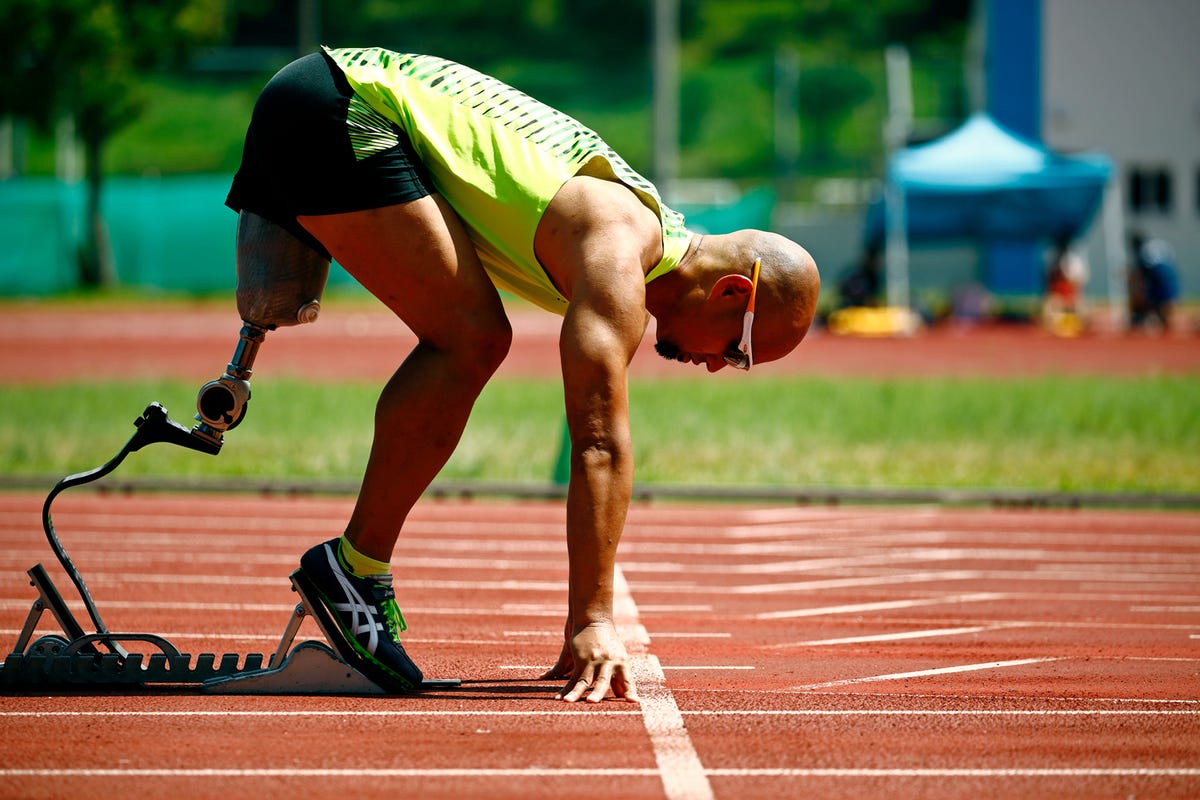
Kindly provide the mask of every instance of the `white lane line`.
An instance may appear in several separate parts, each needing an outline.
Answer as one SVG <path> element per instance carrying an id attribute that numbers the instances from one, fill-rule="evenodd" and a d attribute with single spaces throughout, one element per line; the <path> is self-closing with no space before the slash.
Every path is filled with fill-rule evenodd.
<path id="1" fill-rule="evenodd" d="M 795 560 L 779 560 L 757 563 L 741 564 L 719 563 L 685 564 L 678 562 L 623 561 L 622 566 L 628 573 L 657 572 L 699 574 L 763 575 L 795 573 L 878 566 L 894 566 L 907 561 L 922 562 L 942 561 L 966 558 L 967 551 L 958 550 L 932 551 L 923 549 L 854 556 L 841 556 L 843 547 L 833 551 L 839 555 L 821 556 Z"/>
<path id="2" fill-rule="evenodd" d="M 992 777 L 998 778 L 1017 777 L 1182 777 L 1200 775 L 1200 768 L 1130 768 L 950 768 L 846 769 L 831 768 L 797 769 L 788 768 L 772 769 L 708 769 L 708 775 L 715 777 L 885 777 L 941 778 Z"/>
<path id="3" fill-rule="evenodd" d="M 587 709 L 576 708 L 567 710 L 536 710 L 516 711 L 494 710 L 382 710 L 378 709 L 356 710 L 242 710 L 224 711 L 202 710 L 180 711 L 132 711 L 112 710 L 90 711 L 0 711 L 0 718 L 11 717 L 172 717 L 240 717 L 259 718 L 282 717 L 461 717 L 543 717 L 570 716 L 589 713 Z M 589 710 L 602 718 L 613 715 L 641 715 L 639 710 L 606 710 L 601 711 Z"/>
<path id="4" fill-rule="evenodd" d="M 137 573 L 96 573 L 88 577 L 88 584 L 105 585 L 115 584 L 126 585 L 131 583 L 154 584 L 246 585 L 262 586 L 265 579 L 261 576 Z M 566 591 L 567 581 L 520 581 L 512 580 L 490 581 L 414 580 L 397 580 L 394 585 L 398 588 L 442 589 L 459 590 L 465 589 L 522 592 L 540 591 L 561 593 Z"/>
<path id="5" fill-rule="evenodd" d="M 704 632 L 682 631 L 674 632 L 655 632 L 655 639 L 727 639 L 732 637 L 731 632 Z M 561 638 L 561 633 L 547 630 L 512 630 L 502 632 L 503 636 L 508 637 L 552 640 Z"/>
<path id="6" fill-rule="evenodd" d="M 654 777 L 659 770 L 648 768 L 485 768 L 477 769 L 333 768 L 197 769 L 182 768 L 170 769 L 70 769 L 1 769 L 1 777 L 236 778 L 353 778 L 357 777 L 402 778 L 591 777 Z M 861 768 L 717 768 L 704 770 L 695 777 L 707 784 L 707 777 L 739 778 L 788 777 L 860 778 L 867 777 L 946 778 L 1077 777 L 1190 777 L 1200 775 L 1200 768 L 1013 768 L 881 768 L 877 769 Z"/>
<path id="7" fill-rule="evenodd" d="M 153 610 L 200 611 L 232 611 L 242 613 L 254 613 L 259 612 L 287 614 L 295 609 L 296 603 L 247 603 L 205 602 L 153 600 Z M 103 602 L 104 609 L 115 608 L 145 610 L 149 605 L 147 601 L 135 601 L 111 599 L 105 598 Z M 0 611 L 28 611 L 33 603 L 33 599 L 0 599 Z M 65 601 L 72 611 L 80 614 L 87 613 L 81 601 L 69 599 Z M 405 612 L 410 609 L 405 605 Z M 493 608 L 490 613 L 495 613 Z"/>
<path id="8" fill-rule="evenodd" d="M 945 628 L 872 635 L 814 640 L 767 645 L 764 649 L 780 649 L 794 647 L 825 646 L 882 642 L 964 635 L 977 633 L 993 629 L 987 626 L 976 626 L 972 627 Z"/>
<path id="9" fill-rule="evenodd" d="M 898 585 L 919 583 L 976 580 L 984 574 L 974 570 L 946 570 L 875 576 L 861 576 L 780 583 L 767 583 L 738 585 L 652 584 L 636 581 L 639 592 L 667 591 L 673 594 L 756 595 L 801 592 L 813 592 L 826 590 Z"/>
<path id="10" fill-rule="evenodd" d="M 1094 621 L 1075 622 L 1033 618 L 1023 620 L 1001 619 L 991 619 L 969 620 L 994 628 L 1032 628 L 1052 630 L 1129 630 L 1145 632 L 1150 631 L 1176 631 L 1193 630 L 1196 626 L 1191 624 L 1159 623 L 1150 622 L 1134 623 L 1125 623 Z M 887 620 L 894 624 L 935 624 L 951 626 L 963 622 L 962 618 L 914 618 L 894 617 Z"/>
<path id="11" fill-rule="evenodd" d="M 625 768 L 565 769 L 544 768 L 482 769 L 358 768 L 334 769 L 279 768 L 275 769 L 177 769 L 0 769 L 0 777 L 56 777 L 189 778 L 276 778 L 285 777 L 322 778 L 348 778 L 367 777 L 390 778 L 463 778 L 532 777 L 653 777 L 659 773 L 655 768 Z"/>
<path id="12" fill-rule="evenodd" d="M 186 611 L 288 614 L 294 611 L 296 603 L 236 603 L 169 601 L 154 600 L 153 611 Z M 495 615 L 496 608 L 438 606 L 424 607 L 403 604 L 405 615 L 480 616 Z M 514 604 L 503 604 L 502 609 L 507 616 L 548 617 L 564 617 L 563 607 L 556 607 Z M 105 599 L 102 604 L 105 609 L 115 608 L 145 611 L 148 606 L 147 601 L 129 601 Z M 25 612 L 30 608 L 32 600 L 0 600 L 0 611 L 18 610 Z M 68 601 L 68 606 L 75 614 L 82 615 L 87 612 L 80 601 Z"/>
<path id="13" fill-rule="evenodd" d="M 562 606 L 558 604 L 553 605 L 530 603 L 504 603 L 501 608 L 507 613 L 520 613 L 533 616 L 564 616 L 564 610 Z M 713 612 L 713 606 L 706 604 L 694 604 L 690 605 L 648 605 L 639 607 L 639 613 L 688 614 Z M 485 613 L 495 613 L 493 610 Z"/>
<path id="14" fill-rule="evenodd" d="M 761 620 L 784 619 L 889 610 L 948 604 L 991 601 L 1003 599 L 1009 596 L 1005 593 L 983 592 L 969 594 L 949 595 L 940 597 L 905 600 L 872 602 L 759 613 L 752 618 Z"/>
<path id="15" fill-rule="evenodd" d="M 868 577 L 856 577 L 794 582 L 736 586 L 726 590 L 736 594 L 784 593 L 879 586 L 928 582 L 938 582 L 977 579 L 981 573 L 973 570 L 948 570 Z"/>
<path id="16" fill-rule="evenodd" d="M 127 548 L 117 551 L 87 552 L 83 559 L 90 565 L 116 566 L 127 568 L 136 565 L 167 563 L 203 564 L 209 567 L 225 565 L 241 566 L 251 564 L 267 567 L 295 567 L 299 557 L 294 553 L 245 553 L 228 550 L 214 552 L 174 550 L 149 550 L 131 551 Z M 439 558 L 403 555 L 404 570 L 431 569 L 510 571 L 527 572 L 531 571 L 558 572 L 561 566 L 561 558 L 548 558 L 542 561 L 487 558 L 449 557 Z M 22 552 L 8 551 L 0 554 L 0 566 L 24 570 L 29 564 L 45 557 L 44 548 L 30 549 Z M 287 574 L 282 568 L 279 576 Z"/>
<path id="17" fill-rule="evenodd" d="M 284 534 L 273 537 L 274 541 L 292 544 L 307 538 L 311 532 L 330 534 L 345 526 L 345 515 L 326 518 L 297 516 L 239 517 L 235 527 L 228 517 L 214 514 L 198 514 L 193 516 L 160 514 L 151 509 L 144 514 L 117 514 L 61 512 L 54 516 L 84 539 L 97 542 L 127 541 L 134 536 L 157 542 L 178 541 L 199 536 L 206 542 L 220 536 L 220 546 L 245 544 L 244 532 L 254 533 L 270 531 Z M 482 532 L 495 530 L 495 521 L 452 520 L 440 521 L 415 518 L 408 521 L 404 540 L 426 536 L 460 535 L 468 538 L 477 536 Z M 561 523 L 531 521 L 520 523 L 524 542 L 539 534 L 545 534 L 544 539 L 557 541 L 561 535 Z M 23 528 L 28 519 L 28 514 L 13 515 L 0 512 L 0 525 Z"/>
<path id="18" fill-rule="evenodd" d="M 1192 575 L 1200 566 L 1200 558 L 1188 555 L 1149 552 L 1137 554 L 1114 552 L 1069 551 L 1067 561 L 1062 551 L 1024 550 L 1001 548 L 974 549 L 952 548 L 916 548 L 846 556 L 844 547 L 829 547 L 829 555 L 814 555 L 800 559 L 780 559 L 756 563 L 709 563 L 687 564 L 675 561 L 622 561 L 622 567 L 631 575 L 642 573 L 760 575 L 816 572 L 885 566 L 893 567 L 906 563 L 942 563 L 950 561 L 1036 562 L 1035 571 L 1109 571 L 1114 563 L 1126 566 L 1138 565 L 1138 569 L 1156 573 Z M 14 558 L 14 563 L 24 563 Z"/>
<path id="19" fill-rule="evenodd" d="M 172 632 L 162 632 L 155 630 L 153 634 L 169 639 L 188 639 L 232 641 L 264 640 L 278 642 L 281 637 L 280 633 L 265 634 L 251 633 L 209 633 L 176 631 Z M 6 636 L 11 635 L 16 636 L 21 634 L 21 629 L 0 629 L 0 635 Z M 406 637 L 405 642 L 417 640 Z"/>
<path id="20" fill-rule="evenodd" d="M 748 710 L 723 710 L 689 710 L 683 712 L 685 716 L 738 716 L 854 717 L 898 716 L 907 717 L 960 717 L 983 716 L 987 717 L 1024 716 L 1066 717 L 1079 716 L 1200 716 L 1200 710 L 1150 709 L 1052 709 L 1032 710 L 962 709 L 836 709 L 828 710 L 812 709 L 782 710 L 778 709 Z"/>
<path id="21" fill-rule="evenodd" d="M 973 671 L 1004 668 L 1057 661 L 1064 660 L 1064 657 L 1042 657 L 1036 658 L 962 665 L 901 673 L 897 673 L 846 679 L 805 685 L 793 687 L 793 690 L 802 691 L 860 684 L 865 683 L 933 676 Z"/>
<path id="22" fill-rule="evenodd" d="M 723 639 L 732 638 L 731 632 L 655 632 L 655 639 L 663 639 L 667 638 L 678 639 L 704 638 Z"/>
<path id="23" fill-rule="evenodd" d="M 1086 697 L 1065 695 L 1051 699 L 1056 704 L 1068 703 L 1095 706 L 1102 703 L 1106 709 L 1109 705 L 1132 704 L 1149 707 L 1159 705 L 1200 707 L 1200 699 L 1129 697 L 1116 697 L 1112 696 Z M 891 698 L 904 698 L 918 700 L 931 700 L 940 703 L 955 701 L 966 703 L 980 702 L 982 696 L 975 694 L 936 693 L 908 691 L 909 692 L 889 692 L 887 696 Z M 1047 702 L 1047 697 L 1037 696 L 1005 695 L 1005 701 L 1024 701 L 1030 704 L 1042 705 Z M 827 692 L 813 691 L 810 696 L 823 695 L 844 699 L 848 696 L 842 692 Z M 760 690 L 741 690 L 742 694 L 778 693 Z M 711 690 L 692 690 L 680 689 L 679 692 L 688 691 L 698 693 Z"/>
<path id="24" fill-rule="evenodd" d="M 582 714 L 598 714 L 602 717 L 641 715 L 642 711 L 606 708 L 602 711 L 575 708 L 567 710 L 447 710 L 357 709 L 333 710 L 321 709 L 265 710 L 144 710 L 80 710 L 0 711 L 0 718 L 109 718 L 202 717 L 284 718 L 305 717 L 564 717 Z M 885 716 L 908 717 L 1061 717 L 1200 716 L 1200 709 L 848 709 L 714 709 L 710 710 L 681 710 L 682 716 L 827 717 L 868 717 Z"/>
<path id="25" fill-rule="evenodd" d="M 1133 612 L 1164 613 L 1200 613 L 1200 606 L 1189 605 L 1185 606 L 1157 606 L 1146 605 L 1142 606 L 1132 606 L 1129 611 Z"/>
<path id="26" fill-rule="evenodd" d="M 670 800 L 711 800 L 714 796 L 673 695 L 667 686 L 664 672 L 658 659 L 648 652 L 649 637 L 640 622 L 638 609 L 624 575 L 619 566 L 614 571 L 614 615 L 628 651 L 631 669 L 637 687 L 644 724 L 650 739 L 666 796 Z"/>
<path id="27" fill-rule="evenodd" d="M 705 613 L 713 611 L 713 606 L 709 604 L 648 604 L 639 607 L 639 613 Z"/>

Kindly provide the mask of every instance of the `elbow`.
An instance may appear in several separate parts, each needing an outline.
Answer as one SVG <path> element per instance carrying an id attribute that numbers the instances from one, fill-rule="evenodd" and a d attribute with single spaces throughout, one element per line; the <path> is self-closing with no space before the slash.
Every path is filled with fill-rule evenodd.
<path id="1" fill-rule="evenodd" d="M 572 440 L 572 460 L 574 468 L 581 469 L 586 474 L 609 474 L 622 472 L 632 469 L 632 447 L 627 438 L 617 437 L 589 437 L 584 440 Z"/>

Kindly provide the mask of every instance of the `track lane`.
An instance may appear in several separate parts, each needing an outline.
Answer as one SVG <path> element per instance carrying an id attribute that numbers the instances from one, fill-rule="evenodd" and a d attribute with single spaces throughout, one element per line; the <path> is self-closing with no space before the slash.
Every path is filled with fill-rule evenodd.
<path id="1" fill-rule="evenodd" d="M 617 702 L 584 709 L 551 701 L 557 683 L 537 681 L 538 670 L 555 658 L 566 583 L 559 504 L 425 501 L 419 504 L 396 559 L 411 648 L 429 675 L 464 677 L 464 687 L 407 698 L 216 697 L 175 690 L 91 695 L 70 690 L 0 696 L 0 728 L 8 745 L 0 790 L 9 797 L 76 796 L 114 789 L 149 796 L 294 791 L 303 796 L 332 797 L 352 779 L 375 775 L 392 790 L 429 796 L 552 797 L 586 782 L 626 797 L 794 797 L 860 797 L 885 789 L 892 797 L 1194 797 L 1200 789 L 1200 639 L 1200 515 L 1192 513 L 634 505 L 623 547 L 622 569 L 636 625 L 645 630 L 643 658 L 654 658 L 680 724 L 647 724 L 645 709 Z M 349 499 L 80 494 L 62 498 L 54 520 L 112 628 L 169 632 L 190 652 L 272 652 L 295 601 L 285 577 L 302 548 L 334 532 L 351 507 Z M 38 529 L 39 496 L 3 494 L 0 505 L 0 640 L 11 645 L 33 598 L 23 571 L 34 560 L 53 561 Z M 670 737 L 684 737 L 695 759 L 663 757 Z M 69 585 L 54 566 L 55 581 L 69 598 Z"/>

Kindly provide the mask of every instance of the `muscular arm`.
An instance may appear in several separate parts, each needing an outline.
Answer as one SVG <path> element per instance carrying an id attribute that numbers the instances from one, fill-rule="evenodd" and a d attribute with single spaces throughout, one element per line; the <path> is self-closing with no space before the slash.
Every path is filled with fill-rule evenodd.
<path id="1" fill-rule="evenodd" d="M 602 300 L 595 302 L 575 298 L 563 324 L 560 342 L 567 423 L 572 446 L 570 483 L 567 500 L 567 529 L 571 582 L 569 600 L 571 617 L 577 627 L 589 622 L 612 622 L 613 576 L 616 550 L 626 517 L 633 481 L 633 458 L 628 416 L 627 367 L 642 333 L 637 320 L 613 319 L 623 313 Z"/>
<path id="2" fill-rule="evenodd" d="M 627 369 L 648 322 L 644 302 L 644 263 L 655 255 L 660 236 L 656 218 L 622 187 L 597 181 L 578 187 L 580 196 L 563 195 L 555 200 L 569 200 L 539 233 L 539 252 L 571 299 L 560 334 L 560 346 L 566 413 L 571 442 L 571 473 L 567 501 L 567 532 L 570 575 L 567 641 L 555 675 L 570 675 L 570 681 L 559 696 L 565 699 L 599 701 L 610 688 L 619 696 L 636 700 L 636 692 L 613 620 L 613 592 L 615 558 L 632 491 L 633 461 L 628 415 Z"/>

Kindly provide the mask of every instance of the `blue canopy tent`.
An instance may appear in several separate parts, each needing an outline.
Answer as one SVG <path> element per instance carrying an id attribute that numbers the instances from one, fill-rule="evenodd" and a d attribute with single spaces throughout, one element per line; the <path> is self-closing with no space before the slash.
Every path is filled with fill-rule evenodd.
<path id="1" fill-rule="evenodd" d="M 1100 206 L 1113 168 L 1110 160 L 1101 154 L 1059 155 L 1006 131 L 984 113 L 976 113 L 957 129 L 933 142 L 900 150 L 889 158 L 886 192 L 867 209 L 865 236 L 867 247 L 880 248 L 886 244 L 889 305 L 908 306 L 907 252 L 909 244 L 966 240 L 990 242 L 1033 242 L 1075 239 L 1087 229 Z"/>

